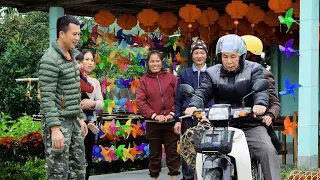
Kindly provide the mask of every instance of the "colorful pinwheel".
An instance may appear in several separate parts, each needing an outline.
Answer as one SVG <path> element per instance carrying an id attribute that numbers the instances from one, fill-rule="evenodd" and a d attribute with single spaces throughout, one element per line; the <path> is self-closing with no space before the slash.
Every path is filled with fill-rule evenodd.
<path id="1" fill-rule="evenodd" d="M 284 47 L 280 45 L 279 46 L 280 51 L 283 53 L 285 53 L 286 57 L 286 62 L 285 60 L 286 64 L 289 58 L 290 58 L 293 53 L 294 53 L 299 56 L 301 55 L 298 52 L 292 48 L 293 43 L 294 39 L 291 39 L 287 41 L 285 45 L 285 47 Z"/>
<path id="2" fill-rule="evenodd" d="M 291 84 L 289 79 L 287 76 L 284 82 L 286 89 L 287 90 L 279 92 L 280 95 L 283 95 L 292 94 L 294 98 L 294 102 L 295 100 L 295 91 L 294 93 L 295 88 L 298 88 L 303 86 L 297 83 L 295 83 Z"/>
<path id="3" fill-rule="evenodd" d="M 292 25 L 292 23 L 295 23 L 299 25 L 299 23 L 295 20 L 292 18 L 293 10 L 293 8 L 289 9 L 286 13 L 285 17 L 281 16 L 278 16 L 278 18 L 281 24 L 286 24 L 287 26 L 287 32 L 285 33 L 288 33 Z"/>
<path id="4" fill-rule="evenodd" d="M 295 137 L 295 130 L 294 130 L 298 125 L 297 123 L 293 122 L 291 122 L 289 117 L 287 115 L 284 121 L 284 129 L 286 129 L 281 132 L 285 135 L 288 134 L 290 134 L 294 139 Z"/>

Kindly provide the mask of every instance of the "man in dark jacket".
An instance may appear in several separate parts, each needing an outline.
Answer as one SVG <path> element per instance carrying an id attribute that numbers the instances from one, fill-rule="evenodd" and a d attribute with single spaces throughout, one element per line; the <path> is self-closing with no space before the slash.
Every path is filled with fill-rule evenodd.
<path id="1" fill-rule="evenodd" d="M 191 86 L 195 89 L 199 87 L 205 75 L 205 70 L 207 69 L 206 62 L 208 50 L 206 44 L 201 40 L 199 39 L 192 43 L 191 48 L 191 53 L 193 61 L 194 62 L 192 66 L 181 71 L 179 76 L 175 100 L 175 130 L 176 133 L 179 134 L 181 128 L 181 133 L 184 134 L 186 130 L 196 125 L 197 121 L 190 118 L 184 118 L 181 125 L 179 118 L 185 110 L 189 105 L 191 97 L 183 96 L 180 92 L 180 84 L 187 84 Z M 182 161 L 182 168 L 183 180 L 193 180 L 195 172 L 194 169 L 190 168 L 187 164 L 183 158 Z M 207 105 L 207 107 L 210 107 L 214 104 L 212 99 Z"/>
<path id="2" fill-rule="evenodd" d="M 247 48 L 242 38 L 234 34 L 230 34 L 222 37 L 218 40 L 216 48 L 216 54 L 220 63 L 212 67 L 207 69 L 205 78 L 203 80 L 200 87 L 196 90 L 195 95 L 191 98 L 190 108 L 186 108 L 185 115 L 191 115 L 195 109 L 201 107 L 213 98 L 216 104 L 228 103 L 233 107 L 237 107 L 241 106 L 242 98 L 243 97 L 252 91 L 253 84 L 262 79 L 264 79 L 263 71 L 263 67 L 257 63 L 246 61 Z M 245 134 L 250 152 L 261 164 L 265 179 L 272 180 L 280 180 L 280 166 L 276 150 L 273 145 L 265 127 L 257 124 L 247 124 L 245 125 L 240 122 L 235 124 L 231 124 L 231 126 L 239 128 L 243 130 Z M 268 91 L 263 91 L 261 92 L 257 92 L 247 98 L 246 99 L 246 106 L 252 107 L 254 115 L 264 115 L 269 104 L 269 96 Z"/>
<path id="3" fill-rule="evenodd" d="M 272 142 L 278 152 L 280 149 L 280 145 L 279 140 L 274 130 L 271 125 L 274 120 L 279 116 L 280 110 L 281 109 L 280 102 L 277 96 L 275 89 L 275 82 L 272 73 L 265 68 L 263 68 L 263 70 L 264 78 L 268 80 L 269 84 L 269 90 L 268 88 L 269 96 L 269 106 L 267 110 L 267 111 L 263 117 L 263 120 L 267 127 L 268 134 L 270 135 Z M 247 56 L 247 60 L 259 63 L 261 60 L 261 56 L 263 49 L 263 44 L 261 40 L 257 37 L 250 35 L 245 35 L 241 37 L 244 41 L 245 41 L 248 53 Z"/>

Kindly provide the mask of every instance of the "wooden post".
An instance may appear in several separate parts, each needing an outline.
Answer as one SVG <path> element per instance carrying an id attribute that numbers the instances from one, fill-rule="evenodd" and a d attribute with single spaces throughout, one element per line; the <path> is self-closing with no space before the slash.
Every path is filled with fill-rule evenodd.
<path id="1" fill-rule="evenodd" d="M 295 131 L 295 135 L 293 139 L 293 159 L 294 167 L 297 168 L 298 152 L 298 129 L 296 128 L 293 130 Z M 298 114 L 299 113 L 295 112 L 293 114 L 293 121 L 294 123 L 298 123 Z"/>
<path id="2" fill-rule="evenodd" d="M 282 134 L 282 151 L 286 151 L 286 135 Z M 286 154 L 288 153 L 284 153 L 283 155 L 282 153 L 282 164 L 285 165 L 286 163 Z"/>

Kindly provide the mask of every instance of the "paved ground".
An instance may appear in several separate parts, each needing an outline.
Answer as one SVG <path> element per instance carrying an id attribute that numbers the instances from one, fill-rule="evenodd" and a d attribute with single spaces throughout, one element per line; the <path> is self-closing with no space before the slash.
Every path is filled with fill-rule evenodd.
<path id="1" fill-rule="evenodd" d="M 150 180 L 149 173 L 148 169 L 144 170 L 141 170 L 128 172 L 109 174 L 99 175 L 90 177 L 89 180 Z M 166 174 L 168 173 L 168 169 L 165 167 L 163 167 L 159 177 L 158 180 L 170 180 L 170 177 Z M 288 166 L 293 166 L 292 155 L 293 154 L 288 154 L 287 157 L 287 162 Z M 282 159 L 280 155 L 279 158 L 280 164 Z M 181 174 L 178 179 L 182 179 L 182 178 Z M 181 169 L 180 167 L 180 171 L 181 173 Z"/>
<path id="2" fill-rule="evenodd" d="M 149 180 L 151 179 L 148 174 L 149 174 L 149 170 L 148 169 L 146 170 L 142 170 L 127 172 L 119 173 L 109 174 L 94 176 L 90 177 L 89 180 Z M 162 168 L 162 170 L 158 180 L 170 180 L 170 177 L 166 174 L 168 173 L 168 169 L 166 168 Z M 178 179 L 182 179 L 182 178 L 181 174 Z"/>

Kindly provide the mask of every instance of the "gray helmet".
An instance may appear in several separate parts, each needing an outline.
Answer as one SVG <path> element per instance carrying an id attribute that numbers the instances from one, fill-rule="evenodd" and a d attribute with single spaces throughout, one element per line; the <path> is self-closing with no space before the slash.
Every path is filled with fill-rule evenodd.
<path id="1" fill-rule="evenodd" d="M 242 63 L 245 61 L 247 52 L 247 48 L 245 43 L 243 39 L 239 36 L 235 34 L 229 34 L 224 36 L 223 36 L 220 38 L 219 39 L 216 46 L 216 54 L 218 57 L 218 63 L 220 63 L 222 62 L 221 57 L 221 53 L 226 52 L 228 52 L 236 54 L 240 56 L 240 63 Z"/>

